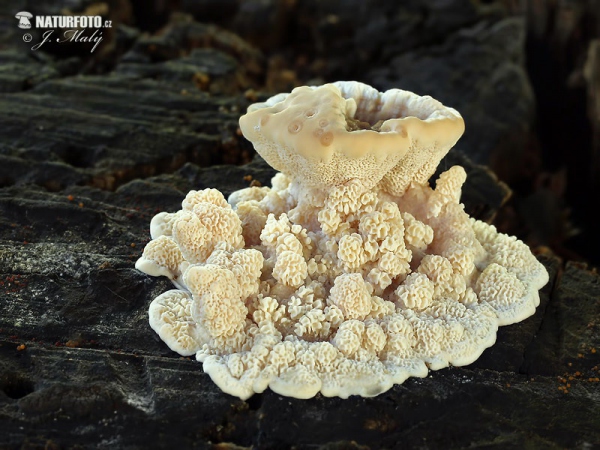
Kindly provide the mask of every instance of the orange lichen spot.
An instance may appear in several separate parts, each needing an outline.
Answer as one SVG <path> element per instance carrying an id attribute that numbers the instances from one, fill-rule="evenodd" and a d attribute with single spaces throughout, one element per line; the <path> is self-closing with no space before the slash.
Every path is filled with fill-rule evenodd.
<path id="1" fill-rule="evenodd" d="M 193 75 L 192 80 L 197 88 L 200 90 L 205 90 L 209 87 L 210 83 L 210 77 L 208 74 L 201 72 L 197 72 Z"/>
<path id="2" fill-rule="evenodd" d="M 79 202 L 78 206 L 81 208 L 85 207 L 84 206 L 84 203 L 83 202 Z"/>
<path id="3" fill-rule="evenodd" d="M 249 182 L 253 180 L 253 179 L 252 175 L 248 175 L 250 174 L 243 176 L 244 181 L 245 181 Z"/>
<path id="4" fill-rule="evenodd" d="M 597 350 L 595 349 L 597 348 L 593 348 L 589 351 L 593 354 L 595 354 Z"/>
<path id="5" fill-rule="evenodd" d="M 24 351 L 26 348 L 25 344 L 19 344 L 21 345 L 17 346 L 17 351 Z"/>
<path id="6" fill-rule="evenodd" d="M 74 200 L 74 196 L 72 195 L 68 195 L 67 199 L 70 201 L 73 201 Z"/>
<path id="7" fill-rule="evenodd" d="M 249 89 L 244 92 L 244 97 L 248 100 L 254 102 L 257 100 L 257 94 L 255 90 L 253 89 Z"/>
<path id="8" fill-rule="evenodd" d="M 131 248 L 135 248 L 136 246 L 136 244 L 135 243 L 131 243 L 130 246 Z"/>

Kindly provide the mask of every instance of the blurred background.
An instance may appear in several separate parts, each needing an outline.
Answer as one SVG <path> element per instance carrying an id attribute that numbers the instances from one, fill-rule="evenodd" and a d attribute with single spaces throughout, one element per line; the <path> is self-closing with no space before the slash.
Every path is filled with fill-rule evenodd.
<path id="1" fill-rule="evenodd" d="M 410 0 L 400 2 L 375 0 L 0 0 L 0 187 L 34 184 L 56 193 L 71 185 L 84 185 L 112 191 L 130 180 L 178 170 L 188 161 L 203 167 L 219 164 L 244 164 L 253 159 L 253 148 L 238 134 L 237 119 L 250 103 L 298 86 L 341 80 L 360 80 L 381 90 L 400 88 L 431 96 L 460 111 L 468 129 L 455 148 L 477 164 L 488 166 L 512 192 L 492 220 L 501 231 L 516 235 L 534 247 L 547 247 L 563 258 L 600 265 L 600 231 L 595 219 L 600 202 L 600 0 Z M 67 29 L 35 28 L 35 16 L 80 16 L 101 16 L 105 27 L 64 35 Z M 19 28 L 18 12 L 33 14 L 32 29 Z M 51 29 L 51 40 L 43 37 Z"/>

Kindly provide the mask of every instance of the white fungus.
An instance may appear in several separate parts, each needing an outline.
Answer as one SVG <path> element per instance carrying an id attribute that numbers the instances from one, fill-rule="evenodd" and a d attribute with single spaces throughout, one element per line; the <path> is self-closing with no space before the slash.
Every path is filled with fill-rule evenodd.
<path id="1" fill-rule="evenodd" d="M 189 192 L 179 212 L 158 214 L 151 222 L 152 239 L 135 267 L 153 276 L 167 275 L 179 289 L 159 295 L 150 305 L 150 325 L 171 349 L 183 355 L 195 355 L 221 390 L 244 399 L 269 388 L 282 395 L 308 399 L 320 392 L 325 396 L 376 395 L 411 376 L 422 377 L 430 370 L 471 363 L 495 341 L 498 326 L 521 321 L 532 314 L 539 303 L 538 290 L 548 281 L 548 274 L 523 242 L 497 232 L 494 227 L 468 217 L 460 203 L 461 187 L 466 178 L 465 170 L 455 165 L 440 175 L 434 190 L 427 183 L 439 162 L 464 131 L 461 115 L 431 98 L 396 89 L 381 93 L 360 82 L 340 82 L 317 87 L 302 87 L 251 106 L 240 121 L 242 131 L 268 163 L 280 171 L 269 187 L 253 187 L 234 192 L 227 202 L 216 189 Z"/>

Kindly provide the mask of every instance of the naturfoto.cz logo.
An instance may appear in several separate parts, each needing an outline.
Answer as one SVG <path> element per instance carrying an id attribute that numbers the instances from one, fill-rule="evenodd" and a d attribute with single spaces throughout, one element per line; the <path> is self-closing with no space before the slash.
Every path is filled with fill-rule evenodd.
<path id="1" fill-rule="evenodd" d="M 31 28 L 31 24 L 30 19 L 34 17 L 31 13 L 27 12 L 20 12 L 16 14 L 16 18 L 19 19 L 19 28 L 24 29 L 29 29 Z"/>
<path id="2" fill-rule="evenodd" d="M 93 45 L 91 50 L 92 54 L 103 40 L 102 28 L 112 28 L 112 21 L 104 19 L 100 16 L 52 16 L 35 16 L 35 28 L 40 29 L 48 29 L 42 33 L 42 41 L 32 46 L 31 50 L 37 50 L 47 43 L 54 41 L 58 43 L 70 42 L 81 43 L 92 43 Z M 30 12 L 20 12 L 15 16 L 19 21 L 18 28 L 25 29 L 33 28 L 31 22 L 34 17 Z M 28 43 L 33 40 L 33 36 L 27 32 L 23 37 L 24 42 Z M 55 29 L 64 29 L 61 37 Z M 93 32 L 85 29 L 92 28 Z"/>

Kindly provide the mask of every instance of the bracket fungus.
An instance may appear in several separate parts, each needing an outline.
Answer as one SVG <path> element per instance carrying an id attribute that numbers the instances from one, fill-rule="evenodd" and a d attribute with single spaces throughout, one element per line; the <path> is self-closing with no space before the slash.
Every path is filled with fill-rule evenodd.
<path id="1" fill-rule="evenodd" d="M 440 174 L 434 189 L 427 184 L 439 162 L 465 131 L 461 114 L 431 98 L 396 89 L 382 93 L 359 82 L 339 82 L 318 87 L 301 87 L 250 106 L 240 121 L 241 130 L 264 159 L 280 172 L 272 179 L 272 187 L 250 187 L 233 193 L 227 202 L 217 189 L 189 192 L 179 212 L 158 214 L 151 222 L 152 240 L 135 266 L 150 275 L 168 275 L 177 288 L 155 298 L 150 305 L 150 325 L 170 348 L 182 355 L 195 355 L 221 390 L 244 399 L 269 388 L 282 395 L 308 399 L 320 392 L 326 396 L 374 396 L 411 377 L 425 377 L 430 370 L 473 363 L 495 341 L 498 326 L 518 322 L 532 315 L 539 303 L 538 291 L 548 280 L 548 274 L 524 243 L 468 216 L 459 200 L 466 173 L 457 165 Z"/>

